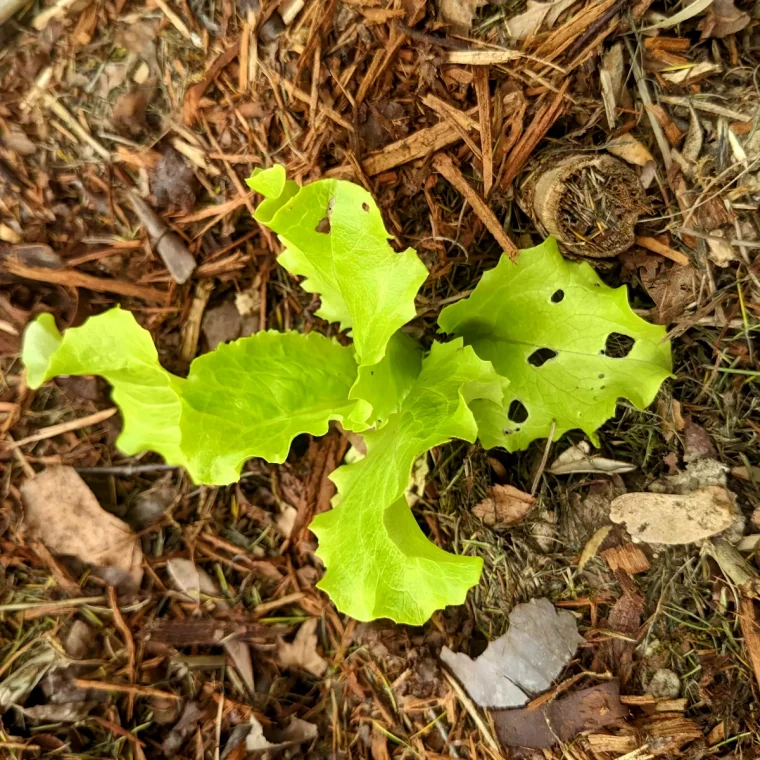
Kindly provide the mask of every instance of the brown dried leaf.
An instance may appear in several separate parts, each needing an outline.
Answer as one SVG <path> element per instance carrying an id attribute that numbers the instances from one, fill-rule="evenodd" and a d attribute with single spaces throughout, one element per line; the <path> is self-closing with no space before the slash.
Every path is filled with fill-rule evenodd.
<path id="1" fill-rule="evenodd" d="M 186 212 L 190 211 L 195 203 L 197 181 L 193 172 L 179 152 L 171 147 L 167 147 L 153 172 L 151 183 L 152 190 L 158 209 L 170 205 Z"/>
<path id="2" fill-rule="evenodd" d="M 327 663 L 317 651 L 317 640 L 316 630 L 319 620 L 312 617 L 301 625 L 292 643 L 281 641 L 278 647 L 277 654 L 280 665 L 287 668 L 300 668 L 319 678 L 324 674 L 327 668 Z"/>
<path id="3" fill-rule="evenodd" d="M 676 265 L 669 262 L 659 261 L 650 256 L 646 266 L 639 270 L 641 280 L 647 292 L 656 305 L 656 314 L 652 319 L 658 324 L 668 324 L 679 318 L 687 306 L 695 301 L 698 295 L 700 278 L 699 274 L 694 267 Z"/>
<path id="4" fill-rule="evenodd" d="M 747 27 L 751 21 L 751 16 L 747 13 L 736 8 L 734 0 L 713 0 L 707 15 L 700 25 L 702 33 L 701 39 L 714 38 L 722 38 L 737 33 Z"/>
<path id="5" fill-rule="evenodd" d="M 615 127 L 617 112 L 617 107 L 620 101 L 623 87 L 624 61 L 622 43 L 615 43 L 605 54 L 603 58 L 603 64 L 600 70 L 600 79 L 602 98 L 607 118 L 608 124 L 611 129 Z"/>
<path id="6" fill-rule="evenodd" d="M 27 717 L 36 722 L 52 723 L 70 723 L 82 721 L 98 703 L 94 701 L 81 701 L 79 702 L 70 702 L 59 704 L 47 704 L 39 705 L 28 708 L 23 708 L 23 712 Z"/>
<path id="7" fill-rule="evenodd" d="M 24 525 L 29 535 L 40 540 L 53 554 L 74 556 L 85 562 L 101 568 L 115 568 L 133 588 L 138 588 L 142 579 L 142 555 L 139 540 L 126 523 L 102 509 L 93 493 L 73 468 L 64 466 L 54 466 L 41 472 L 20 487 L 24 508 Z"/>
<path id="8" fill-rule="evenodd" d="M 716 458 L 717 452 L 707 431 L 701 426 L 693 422 L 690 417 L 685 421 L 684 440 L 684 453 L 683 458 L 685 462 L 691 462 L 707 458 Z"/>
<path id="9" fill-rule="evenodd" d="M 121 94 L 114 105 L 111 121 L 115 129 L 121 133 L 136 136 L 140 135 L 146 127 L 146 112 L 151 93 L 150 89 L 137 87 Z"/>
<path id="10" fill-rule="evenodd" d="M 643 144 L 630 134 L 626 134 L 609 141 L 606 147 L 607 151 L 619 158 L 623 159 L 628 163 L 642 167 L 654 160 L 652 155 L 649 151 Z"/>
<path id="11" fill-rule="evenodd" d="M 115 44 L 137 55 L 144 53 L 149 44 L 155 40 L 157 35 L 158 25 L 156 21 L 140 20 L 118 29 L 115 36 Z"/>
<path id="12" fill-rule="evenodd" d="M 528 39 L 534 36 L 538 31 L 542 25 L 552 4 L 547 2 L 536 2 L 536 0 L 528 0 L 526 10 L 519 14 L 508 19 L 504 22 L 508 36 L 514 39 Z"/>
<path id="13" fill-rule="evenodd" d="M 690 164 L 694 164 L 698 159 L 702 149 L 703 143 L 703 132 L 700 120 L 694 108 L 690 109 L 690 126 L 681 152 L 684 160 Z"/>
<path id="14" fill-rule="evenodd" d="M 486 0 L 439 0 L 438 5 L 439 12 L 444 21 L 448 22 L 455 30 L 466 31 L 472 27 L 472 21 L 477 9 L 486 3 Z"/>
<path id="15" fill-rule="evenodd" d="M 245 747 L 248 752 L 259 752 L 265 750 L 271 752 L 312 741 L 318 736 L 318 730 L 316 725 L 291 715 L 288 725 L 281 731 L 272 730 L 270 734 L 276 734 L 271 742 L 265 735 L 262 725 L 253 715 L 250 720 L 250 730 L 245 740 Z"/>
<path id="16" fill-rule="evenodd" d="M 525 11 L 505 21 L 507 35 L 514 39 L 529 39 L 536 35 L 542 26 L 551 28 L 562 13 L 578 0 L 553 0 L 553 2 L 538 2 L 534 0 L 528 0 Z"/>
<path id="17" fill-rule="evenodd" d="M 496 528 L 503 528 L 510 527 L 522 522 L 535 504 L 535 498 L 509 485 L 494 485 L 488 489 L 486 498 L 472 508 L 472 514 L 482 520 L 486 525 Z"/>

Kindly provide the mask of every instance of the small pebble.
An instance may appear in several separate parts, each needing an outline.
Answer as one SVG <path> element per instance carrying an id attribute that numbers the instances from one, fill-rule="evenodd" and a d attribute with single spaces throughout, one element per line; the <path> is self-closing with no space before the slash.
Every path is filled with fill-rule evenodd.
<path id="1" fill-rule="evenodd" d="M 646 693 L 656 698 L 663 698 L 672 699 L 676 698 L 680 695 L 681 687 L 681 681 L 679 676 L 673 671 L 667 668 L 661 668 L 656 671 L 649 682 L 646 689 Z"/>

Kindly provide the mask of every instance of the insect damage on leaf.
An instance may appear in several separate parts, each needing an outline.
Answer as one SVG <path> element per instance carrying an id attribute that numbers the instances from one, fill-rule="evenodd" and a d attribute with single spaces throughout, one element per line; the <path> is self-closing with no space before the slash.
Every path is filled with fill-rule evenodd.
<path id="1" fill-rule="evenodd" d="M 257 457 L 282 463 L 296 434 L 326 434 L 330 420 L 338 420 L 348 430 L 366 433 L 367 455 L 360 461 L 339 468 L 331 476 L 338 489 L 334 509 L 317 517 L 311 526 L 319 539 L 318 555 L 328 568 L 320 585 L 342 611 L 364 621 L 382 617 L 421 625 L 438 608 L 463 602 L 468 589 L 479 581 L 481 559 L 449 554 L 427 540 L 404 497 L 415 461 L 430 449 L 455 438 L 516 450 L 556 428 L 556 435 L 580 426 L 595 441 L 595 431 L 613 412 L 619 395 L 646 406 L 670 371 L 670 351 L 662 328 L 647 324 L 631 312 L 624 289 L 608 289 L 587 264 L 572 264 L 562 259 L 553 240 L 521 254 L 516 264 L 506 257 L 484 277 L 469 298 L 445 309 L 438 320 L 442 329 L 457 336 L 450 343 L 434 343 L 429 354 L 401 328 L 415 316 L 414 299 L 428 272 L 413 250 L 394 253 L 378 207 L 366 191 L 350 183 L 326 178 L 301 188 L 278 166 L 254 173 L 248 185 L 264 196 L 255 217 L 278 234 L 286 249 L 278 259 L 290 273 L 305 277 L 304 288 L 322 298 L 319 315 L 350 330 L 355 344 L 347 347 L 317 333 L 263 332 L 221 346 L 194 360 L 185 379 L 163 369 L 151 337 L 128 312 L 114 308 L 61 335 L 51 315 L 43 314 L 26 330 L 22 354 L 32 389 L 58 374 L 101 374 L 110 384 L 125 421 L 117 446 L 128 455 L 156 450 L 171 464 L 184 466 L 195 483 L 222 485 L 236 481 L 246 458 Z"/>
<path id="2" fill-rule="evenodd" d="M 555 439 L 573 428 L 580 428 L 598 445 L 596 430 L 614 414 L 618 397 L 626 397 L 641 409 L 651 403 L 664 379 L 671 374 L 670 344 L 665 339 L 665 327 L 653 325 L 636 316 L 629 305 L 625 285 L 614 290 L 603 283 L 589 264 L 568 262 L 560 255 L 556 242 L 550 237 L 540 246 L 522 251 L 516 262 L 503 255 L 497 267 L 485 273 L 470 297 L 443 309 L 438 321 L 442 331 L 463 337 L 479 356 L 492 362 L 497 372 L 511 379 L 510 389 L 501 406 L 484 400 L 472 405 L 479 427 L 479 438 L 485 447 L 503 446 L 511 452 L 526 447 L 531 441 L 548 436 L 555 422 Z"/>
<path id="3" fill-rule="evenodd" d="M 277 233 L 285 248 L 278 258 L 279 263 L 292 274 L 305 277 L 301 285 L 306 291 L 320 295 L 321 305 L 316 314 L 330 322 L 339 322 L 341 329 L 350 329 L 359 366 L 380 365 L 388 350 L 389 341 L 400 328 L 416 316 L 414 298 L 429 273 L 412 248 L 398 254 L 391 248 L 380 210 L 369 193 L 359 186 L 341 180 L 323 179 L 300 188 L 295 183 L 286 181 L 282 167 L 273 167 L 252 176 L 248 185 L 266 197 L 254 215 L 257 220 Z M 367 407 L 366 424 L 373 424 L 383 416 L 379 413 L 372 418 L 371 407 Z M 380 374 L 388 368 L 378 367 Z"/>
<path id="4" fill-rule="evenodd" d="M 328 569 L 320 584 L 341 611 L 363 621 L 384 617 L 408 624 L 421 624 L 438 608 L 463 602 L 468 589 L 478 582 L 482 559 L 448 554 L 427 540 L 417 524 L 404 496 L 415 459 L 431 448 L 458 437 L 474 443 L 478 431 L 469 405 L 477 398 L 500 404 L 507 381 L 497 376 L 489 362 L 482 361 L 460 339 L 446 344 L 434 343 L 418 377 L 400 408 L 381 430 L 366 434 L 367 455 L 356 463 L 341 467 L 331 477 L 338 489 L 335 509 L 317 516 L 310 526 L 319 539 L 318 554 Z"/>

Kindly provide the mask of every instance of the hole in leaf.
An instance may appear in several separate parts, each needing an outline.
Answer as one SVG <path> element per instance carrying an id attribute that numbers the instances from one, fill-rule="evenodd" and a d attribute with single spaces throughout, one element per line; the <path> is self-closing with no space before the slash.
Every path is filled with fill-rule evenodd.
<path id="1" fill-rule="evenodd" d="M 556 357 L 557 356 L 557 352 L 549 348 L 541 348 L 533 352 L 528 358 L 528 362 L 533 366 L 540 367 L 548 361 Z"/>
<path id="2" fill-rule="evenodd" d="M 559 303 L 563 300 L 565 295 L 563 290 L 559 289 L 552 294 L 551 299 L 552 303 Z"/>
<path id="3" fill-rule="evenodd" d="M 315 232 L 326 234 L 330 234 L 331 228 L 329 217 L 325 216 L 326 217 L 322 218 L 315 228 Z"/>
<path id="4" fill-rule="evenodd" d="M 514 399 L 509 406 L 508 415 L 509 420 L 518 424 L 526 421 L 528 417 L 528 411 L 522 402 L 517 399 Z"/>
<path id="5" fill-rule="evenodd" d="M 604 379 L 605 375 L 604 373 L 599 373 L 598 378 L 599 379 Z"/>
<path id="6" fill-rule="evenodd" d="M 368 204 L 365 202 L 363 203 L 362 204 L 362 209 L 363 211 L 368 213 L 370 209 Z"/>
<path id="7" fill-rule="evenodd" d="M 290 456 L 297 458 L 300 458 L 304 456 L 308 450 L 311 438 L 308 434 L 300 434 L 294 438 L 291 444 Z"/>
<path id="8" fill-rule="evenodd" d="M 624 334 L 612 332 L 607 338 L 605 345 L 605 354 L 612 358 L 624 358 L 630 353 L 635 343 L 634 339 Z"/>

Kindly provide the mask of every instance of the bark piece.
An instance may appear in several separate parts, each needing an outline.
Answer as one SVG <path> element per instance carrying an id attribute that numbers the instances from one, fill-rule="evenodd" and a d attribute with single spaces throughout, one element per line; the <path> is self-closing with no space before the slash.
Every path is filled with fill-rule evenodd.
<path id="1" fill-rule="evenodd" d="M 649 570 L 650 564 L 642 549 L 634 544 L 626 543 L 625 544 L 607 549 L 602 552 L 602 556 L 612 571 L 622 571 L 630 575 L 635 575 Z"/>
<path id="2" fill-rule="evenodd" d="M 146 202 L 135 193 L 130 193 L 129 198 L 136 214 L 145 227 L 152 242 L 172 277 L 179 284 L 183 284 L 189 279 L 196 265 L 195 260 L 178 234 L 170 230 L 167 226 Z"/>
<path id="3" fill-rule="evenodd" d="M 643 188 L 636 173 L 619 160 L 608 155 L 582 154 L 559 154 L 551 152 L 538 157 L 528 166 L 517 195 L 518 204 L 531 218 L 544 235 L 553 235 L 569 252 L 595 258 L 607 258 L 615 256 L 631 247 L 635 241 L 634 227 L 640 214 L 647 209 Z"/>
<path id="4" fill-rule="evenodd" d="M 611 505 L 610 519 L 616 523 L 624 523 L 635 542 L 676 545 L 694 543 L 727 530 L 735 520 L 736 510 L 732 493 L 721 486 L 710 486 L 685 494 L 629 493 L 616 498 Z"/>
<path id="5" fill-rule="evenodd" d="M 620 702 L 618 681 L 611 681 L 590 688 L 581 690 L 535 709 L 528 707 L 523 709 L 494 711 L 493 716 L 498 738 L 505 746 L 514 747 L 520 746 L 536 749 L 548 749 L 560 742 L 569 741 L 582 731 L 595 730 L 627 717 L 628 708 Z"/>

